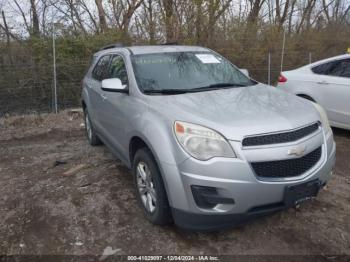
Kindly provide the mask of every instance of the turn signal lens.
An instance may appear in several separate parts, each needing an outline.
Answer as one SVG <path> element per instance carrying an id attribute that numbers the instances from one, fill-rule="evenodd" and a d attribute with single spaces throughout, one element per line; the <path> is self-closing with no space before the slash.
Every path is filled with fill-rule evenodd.
<path id="1" fill-rule="evenodd" d="M 178 121 L 177 123 L 176 121 L 175 126 L 176 133 L 184 133 L 185 131 L 183 124 L 182 126 Z"/>

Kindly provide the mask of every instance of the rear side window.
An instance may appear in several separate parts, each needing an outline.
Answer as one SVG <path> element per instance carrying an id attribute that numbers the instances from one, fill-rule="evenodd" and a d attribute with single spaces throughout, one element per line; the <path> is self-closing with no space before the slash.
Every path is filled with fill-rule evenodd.
<path id="1" fill-rule="evenodd" d="M 312 68 L 312 71 L 317 74 L 335 76 L 346 77 L 350 77 L 350 59 L 344 59 L 342 60 L 338 60 L 323 64 Z"/>
<path id="2" fill-rule="evenodd" d="M 317 74 L 325 75 L 329 75 L 329 74 L 334 67 L 337 63 L 337 61 L 333 61 L 331 62 L 330 62 L 323 64 L 320 65 L 312 68 L 312 71 Z"/>
<path id="3" fill-rule="evenodd" d="M 344 77 L 350 78 L 350 59 L 343 59 L 345 60 L 340 60 L 339 64 L 337 66 L 331 73 L 333 75 Z"/>
<path id="4" fill-rule="evenodd" d="M 99 61 L 97 63 L 95 67 L 92 72 L 92 77 L 97 80 L 102 81 L 104 78 L 105 80 L 106 71 L 108 67 L 110 58 L 110 55 L 106 55 L 106 56 L 101 57 Z"/>

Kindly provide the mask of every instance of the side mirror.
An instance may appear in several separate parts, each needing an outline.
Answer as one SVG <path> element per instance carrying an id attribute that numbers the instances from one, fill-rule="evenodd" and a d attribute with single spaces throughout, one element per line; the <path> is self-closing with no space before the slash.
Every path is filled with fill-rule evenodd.
<path id="1" fill-rule="evenodd" d="M 249 71 L 246 69 L 239 69 L 242 73 L 248 77 L 249 77 Z"/>
<path id="2" fill-rule="evenodd" d="M 116 92 L 127 93 L 128 91 L 125 84 L 124 86 L 119 78 L 109 78 L 111 79 L 106 79 L 102 80 L 102 85 L 101 89 L 104 91 L 111 92 Z"/>

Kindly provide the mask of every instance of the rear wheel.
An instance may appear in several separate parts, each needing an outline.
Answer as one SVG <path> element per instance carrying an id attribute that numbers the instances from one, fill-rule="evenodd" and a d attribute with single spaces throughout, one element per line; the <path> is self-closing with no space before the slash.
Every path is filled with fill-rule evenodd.
<path id="1" fill-rule="evenodd" d="M 133 165 L 134 183 L 136 188 L 137 196 L 139 202 L 146 216 L 149 221 L 155 224 L 161 225 L 166 224 L 171 222 L 171 213 L 167 197 L 162 178 L 155 160 L 152 155 L 151 151 L 146 148 L 142 148 L 137 151 L 134 158 Z"/>
<path id="2" fill-rule="evenodd" d="M 101 143 L 101 142 L 94 130 L 92 124 L 87 110 L 85 108 L 84 111 L 84 116 L 85 128 L 86 134 L 89 144 L 93 146 L 100 145 Z"/>

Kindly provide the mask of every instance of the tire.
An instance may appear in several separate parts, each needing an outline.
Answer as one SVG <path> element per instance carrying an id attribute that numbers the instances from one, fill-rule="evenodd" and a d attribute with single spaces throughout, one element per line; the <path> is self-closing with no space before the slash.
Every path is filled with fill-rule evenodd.
<path id="1" fill-rule="evenodd" d="M 151 223 L 159 225 L 164 225 L 169 223 L 172 221 L 171 212 L 168 201 L 167 195 L 165 190 L 163 181 L 156 162 L 150 150 L 146 148 L 142 148 L 137 151 L 134 158 L 133 165 L 134 184 L 135 186 L 138 202 L 143 210 L 146 217 Z"/>
<path id="2" fill-rule="evenodd" d="M 85 130 L 88 141 L 90 145 L 95 146 L 102 144 L 100 140 L 95 132 L 90 119 L 87 109 L 84 109 L 84 114 Z"/>

